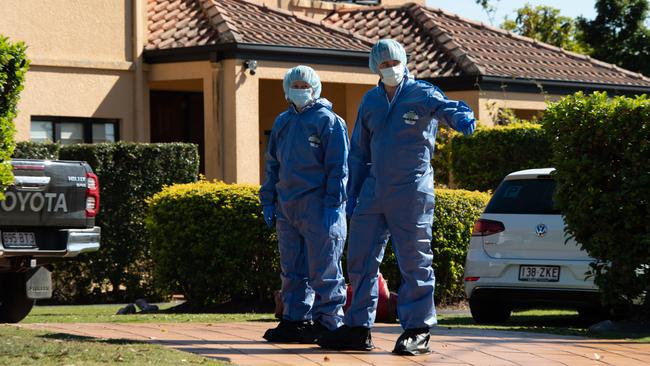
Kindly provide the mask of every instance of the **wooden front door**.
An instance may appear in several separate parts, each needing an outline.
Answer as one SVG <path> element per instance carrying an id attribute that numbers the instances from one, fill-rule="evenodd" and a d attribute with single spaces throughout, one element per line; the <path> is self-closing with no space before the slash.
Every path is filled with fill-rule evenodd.
<path id="1" fill-rule="evenodd" d="M 204 153 L 204 124 L 203 93 L 193 92 L 156 91 L 152 90 L 150 93 L 150 100 L 151 142 L 188 142 L 197 144 L 200 157 L 200 173 L 204 174 L 205 170 Z"/>

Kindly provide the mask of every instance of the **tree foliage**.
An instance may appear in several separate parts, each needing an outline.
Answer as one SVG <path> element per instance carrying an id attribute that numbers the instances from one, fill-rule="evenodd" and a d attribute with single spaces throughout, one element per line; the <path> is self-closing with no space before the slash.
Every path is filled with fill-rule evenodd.
<path id="1" fill-rule="evenodd" d="M 647 61 L 650 56 L 650 31 L 644 23 L 648 16 L 649 5 L 647 0 L 596 0 L 597 15 L 595 19 L 589 20 L 582 18 L 578 18 L 577 22 L 584 35 L 584 39 L 593 49 L 590 55 L 597 59 L 617 65 L 626 69 L 650 75 L 650 65 Z"/>
<path id="2" fill-rule="evenodd" d="M 451 142 L 452 175 L 458 188 L 483 191 L 494 190 L 505 176 L 514 171 L 534 168 L 549 167 L 551 155 L 550 142 L 544 130 L 538 124 L 526 123 L 513 123 L 509 125 L 490 128 L 479 128 L 472 136 L 454 135 Z"/>
<path id="3" fill-rule="evenodd" d="M 23 89 L 24 80 L 28 67 L 29 63 L 26 56 L 26 47 L 22 42 L 14 43 L 10 42 L 7 38 L 0 35 L 0 201 L 4 198 L 3 193 L 6 187 L 13 182 L 12 168 L 9 164 L 9 160 L 15 147 L 14 138 L 15 129 L 13 121 L 16 116 L 18 102 L 20 93 Z"/>
<path id="4" fill-rule="evenodd" d="M 475 0 L 475 3 L 481 6 L 487 15 L 491 24 L 495 23 L 494 22 L 495 16 L 497 10 L 497 6 L 490 0 Z M 497 3 L 501 0 L 495 0 Z"/>
<path id="5" fill-rule="evenodd" d="M 650 100 L 646 95 L 633 98 L 621 97 L 609 98 L 605 92 L 588 95 L 579 93 L 566 97 L 549 107 L 543 117 L 544 127 L 552 144 L 552 159 L 558 185 L 555 202 L 564 215 L 568 233 L 597 261 L 592 264 L 592 272 L 607 304 L 626 307 L 638 302 L 645 303 L 645 310 L 635 314 L 650 320 L 650 233 L 648 223 L 650 219 L 650 126 Z"/>
<path id="6" fill-rule="evenodd" d="M 559 9 L 548 6 L 539 6 L 533 7 L 527 3 L 525 6 L 517 10 L 515 19 L 508 19 L 507 16 L 501 27 L 507 30 L 512 31 L 523 36 L 529 37 L 573 52 L 585 53 L 589 48 L 582 42 L 582 35 L 576 21 L 572 18 L 561 15 Z"/>

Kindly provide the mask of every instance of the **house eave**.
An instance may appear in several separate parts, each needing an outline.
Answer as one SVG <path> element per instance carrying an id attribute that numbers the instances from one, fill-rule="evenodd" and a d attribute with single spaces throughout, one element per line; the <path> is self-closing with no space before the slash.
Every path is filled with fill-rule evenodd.
<path id="1" fill-rule="evenodd" d="M 572 94 L 578 91 L 589 93 L 597 91 L 605 91 L 613 95 L 627 95 L 650 94 L 650 86 L 597 83 L 574 81 L 534 79 L 478 75 L 476 76 L 461 76 L 423 79 L 440 87 L 446 91 L 476 90 L 483 91 L 515 92 L 528 93 L 539 93 L 565 95 Z"/>
<path id="2" fill-rule="evenodd" d="M 575 81 L 534 79 L 514 78 L 483 76 L 481 86 L 492 87 L 496 90 L 503 91 L 505 86 L 507 91 L 533 90 L 550 94 L 571 94 L 580 91 L 589 93 L 597 91 L 606 91 L 611 94 L 618 95 L 632 95 L 650 93 L 650 86 L 616 84 Z"/>
<path id="3" fill-rule="evenodd" d="M 331 65 L 367 67 L 368 63 L 369 51 L 358 51 L 276 45 L 260 44 L 229 43 L 212 45 L 153 50 L 145 50 L 143 54 L 144 62 L 151 64 L 196 61 L 204 61 L 218 62 L 225 59 L 249 59 L 269 61 L 282 61 L 296 63 L 325 64 Z"/>

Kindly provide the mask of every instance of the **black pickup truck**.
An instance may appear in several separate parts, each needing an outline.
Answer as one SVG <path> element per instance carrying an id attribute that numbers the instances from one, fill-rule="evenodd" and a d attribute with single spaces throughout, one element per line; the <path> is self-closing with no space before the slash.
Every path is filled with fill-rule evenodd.
<path id="1" fill-rule="evenodd" d="M 14 184 L 4 192 L 5 198 L 0 204 L 0 323 L 11 323 L 18 322 L 28 315 L 36 299 L 50 298 L 52 294 L 51 264 L 87 252 L 97 251 L 100 246 L 100 228 L 95 225 L 95 217 L 99 209 L 99 183 L 90 166 L 86 162 L 71 161 L 22 160 L 11 160 L 15 179 Z"/>

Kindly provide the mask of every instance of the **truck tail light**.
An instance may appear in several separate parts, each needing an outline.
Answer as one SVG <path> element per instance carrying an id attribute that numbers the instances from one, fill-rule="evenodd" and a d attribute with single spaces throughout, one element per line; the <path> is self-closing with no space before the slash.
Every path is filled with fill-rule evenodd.
<path id="1" fill-rule="evenodd" d="M 502 232 L 506 229 L 502 222 L 498 221 L 483 219 L 479 219 L 475 223 L 473 229 L 472 236 L 486 236 Z"/>
<path id="2" fill-rule="evenodd" d="M 86 195 L 86 217 L 95 217 L 99 211 L 100 203 L 99 184 L 98 179 L 96 175 L 92 173 L 86 173 L 86 180 L 87 184 Z"/>
<path id="3" fill-rule="evenodd" d="M 475 282 L 479 280 L 481 278 L 479 277 L 465 277 L 464 280 L 466 282 Z"/>

